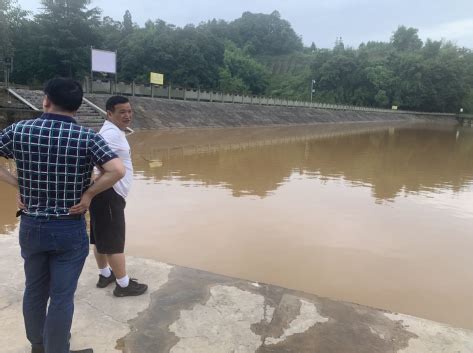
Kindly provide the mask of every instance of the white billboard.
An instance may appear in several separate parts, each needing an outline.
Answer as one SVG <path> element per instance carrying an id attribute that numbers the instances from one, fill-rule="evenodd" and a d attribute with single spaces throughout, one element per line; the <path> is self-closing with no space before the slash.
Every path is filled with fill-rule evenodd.
<path id="1" fill-rule="evenodd" d="M 92 72 L 100 72 L 116 74 L 116 52 L 100 50 L 96 49 L 92 49 Z"/>

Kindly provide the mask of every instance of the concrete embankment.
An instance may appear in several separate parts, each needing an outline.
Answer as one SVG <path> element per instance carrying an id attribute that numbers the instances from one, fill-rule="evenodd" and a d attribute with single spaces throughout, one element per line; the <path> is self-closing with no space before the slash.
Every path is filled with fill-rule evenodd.
<path id="1" fill-rule="evenodd" d="M 387 112 L 355 110 L 326 109 L 303 107 L 266 106 L 266 105 L 199 102 L 139 97 L 130 97 L 134 109 L 135 117 L 133 127 L 139 129 L 151 129 L 176 128 L 229 127 L 313 124 L 315 123 L 340 122 L 381 122 L 427 120 L 455 121 L 454 116 L 450 115 L 405 113 L 401 112 Z M 105 103 L 109 95 L 86 95 L 91 102 L 104 109 Z"/>
<path id="2" fill-rule="evenodd" d="M 128 258 L 127 264 L 131 273 L 150 285 L 148 293 L 141 297 L 115 298 L 112 294 L 113 286 L 103 289 L 96 289 L 97 271 L 93 257 L 89 257 L 79 283 L 77 294 L 71 344 L 73 349 L 92 347 L 96 353 L 169 353 L 187 352 L 204 353 L 270 353 L 285 352 L 300 353 L 319 352 L 354 353 L 358 352 L 395 353 L 473 353 L 473 332 L 410 316 L 388 312 L 350 303 L 332 300 L 305 293 L 265 284 L 251 282 L 139 258 Z M 25 336 L 21 311 L 24 278 L 17 234 L 0 236 L 0 264 L 4 270 L 0 273 L 0 312 L 2 319 L 0 323 L 0 345 L 3 353 L 21 353 L 30 351 Z"/>
<path id="3" fill-rule="evenodd" d="M 454 114 L 429 114 L 333 105 L 319 104 L 315 107 L 299 105 L 292 106 L 259 104 L 210 102 L 141 97 L 130 97 L 133 105 L 135 116 L 133 127 L 137 129 L 207 128 L 247 127 L 256 126 L 283 126 L 302 125 L 319 123 L 360 122 L 385 122 L 423 120 L 445 121 L 456 122 Z M 39 91 L 15 88 L 10 94 L 5 90 L 0 90 L 0 121 L 3 125 L 23 119 L 28 119 L 38 115 L 43 97 L 43 92 Z M 86 97 L 91 101 L 85 100 L 77 115 L 79 123 L 92 128 L 98 128 L 101 124 L 104 116 L 105 104 L 110 95 L 106 94 L 87 94 Z"/>

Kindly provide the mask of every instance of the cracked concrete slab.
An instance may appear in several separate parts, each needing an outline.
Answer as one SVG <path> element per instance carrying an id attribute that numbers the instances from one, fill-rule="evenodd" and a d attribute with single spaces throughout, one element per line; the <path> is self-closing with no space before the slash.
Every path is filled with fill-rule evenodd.
<path id="1" fill-rule="evenodd" d="M 261 345 L 261 338 L 251 330 L 251 325 L 264 320 L 264 297 L 232 286 L 217 285 L 210 289 L 210 298 L 204 305 L 198 304 L 190 310 L 181 310 L 180 318 L 169 327 L 169 331 L 175 334 L 181 340 L 169 351 L 173 353 L 198 352 L 217 353 L 221 352 L 252 353 Z"/>
<path id="2" fill-rule="evenodd" d="M 409 341 L 409 345 L 398 353 L 417 353 L 421 352 L 432 353 L 442 353 L 446 352 L 463 353 L 473 353 L 473 332 L 459 329 L 454 329 L 446 325 L 414 317 L 408 315 L 387 313 L 384 315 L 394 321 L 400 322 L 406 330 L 417 335 Z"/>
<path id="3" fill-rule="evenodd" d="M 87 261 L 80 279 L 76 294 L 74 319 L 72 329 L 71 348 L 78 348 L 93 347 L 96 353 L 116 353 L 120 351 L 116 349 L 118 340 L 130 332 L 128 321 L 136 317 L 138 313 L 147 309 L 149 305 L 151 295 L 165 283 L 172 266 L 154 261 L 131 257 L 127 257 L 127 264 L 130 275 L 138 278 L 149 285 L 149 291 L 143 296 L 131 298 L 115 298 L 112 293 L 114 286 L 112 285 L 105 289 L 99 289 L 95 286 L 98 276 L 94 259 L 92 254 Z M 23 263 L 21 256 L 16 234 L 0 238 L 0 265 L 5 270 L 0 272 L 0 311 L 2 320 L 0 320 L 0 346 L 5 353 L 22 353 L 30 351 L 29 344 L 25 337 L 22 314 L 22 298 L 24 283 Z"/>
<path id="4" fill-rule="evenodd" d="M 76 308 L 72 331 L 71 347 L 93 347 L 96 352 L 111 353 L 116 352 L 117 341 L 131 330 L 128 321 L 136 317 L 138 313 L 147 309 L 150 302 L 150 296 L 167 281 L 171 266 L 153 261 L 131 257 L 127 257 L 127 265 L 129 274 L 148 284 L 149 289 L 143 296 L 119 298 L 113 296 L 114 285 L 111 285 L 105 289 L 96 289 L 96 283 L 98 276 L 93 256 L 89 256 L 78 286 L 76 294 Z"/>
<path id="5" fill-rule="evenodd" d="M 265 345 L 277 344 L 285 341 L 289 337 L 293 335 L 303 333 L 313 326 L 318 323 L 323 323 L 328 321 L 329 319 L 321 316 L 318 312 L 315 304 L 299 298 L 295 298 L 301 302 L 299 315 L 292 321 L 289 324 L 287 328 L 285 328 L 283 334 L 277 338 L 267 337 L 264 342 Z"/>
<path id="6" fill-rule="evenodd" d="M 18 339 L 25 341 L 22 315 L 22 292 L 18 292 L 14 290 L 8 289 L 2 286 L 0 289 L 0 332 L 2 332 L 0 342 L 2 348 L 2 352 L 9 353 L 17 353 L 24 352 L 20 346 L 18 346 Z"/>
<path id="7" fill-rule="evenodd" d="M 141 258 L 128 258 L 128 265 L 130 274 L 149 284 L 149 292 L 142 297 L 126 298 L 115 298 L 112 294 L 113 286 L 103 289 L 96 289 L 97 273 L 93 256 L 89 256 L 78 286 L 71 344 L 73 348 L 93 347 L 96 353 L 253 353 L 305 352 L 342 353 L 374 352 L 379 353 L 473 353 L 473 332 L 401 314 L 395 314 L 355 304 L 337 301 L 270 285 L 231 278 L 193 269 L 169 265 Z M 24 333 L 21 306 L 24 277 L 17 239 L 14 235 L 0 237 L 0 265 L 4 269 L 0 274 L 0 345 L 4 353 L 17 353 L 30 352 Z"/>
<path id="8" fill-rule="evenodd" d="M 171 271 L 168 282 L 153 294 L 149 308 L 132 321 L 133 331 L 123 339 L 126 353 L 160 352 L 187 353 L 217 352 L 221 353 L 244 352 L 295 352 L 351 353 L 368 352 L 385 353 L 401 352 L 409 347 L 419 336 L 405 327 L 401 321 L 388 318 L 383 311 L 362 306 L 328 299 L 265 284 L 257 284 L 200 271 L 176 266 Z M 445 343 L 437 342 L 439 352 L 458 353 L 457 345 L 465 342 L 450 334 L 465 330 L 451 329 L 450 333 L 445 329 L 441 331 L 453 339 Z M 473 342 L 471 331 L 466 337 L 467 342 Z M 430 350 L 421 350 L 417 353 L 430 353 Z M 429 325 L 434 328 L 435 323 Z M 424 337 L 421 342 L 428 339 Z"/>

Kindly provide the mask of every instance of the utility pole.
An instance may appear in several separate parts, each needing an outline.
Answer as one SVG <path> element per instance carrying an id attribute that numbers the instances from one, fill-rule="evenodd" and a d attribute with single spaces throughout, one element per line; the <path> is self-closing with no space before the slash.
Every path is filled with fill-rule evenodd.
<path id="1" fill-rule="evenodd" d="M 313 95 L 315 92 L 315 87 L 314 89 L 316 82 L 316 80 L 312 79 L 311 84 L 311 88 L 310 101 L 312 104 L 313 100 Z"/>

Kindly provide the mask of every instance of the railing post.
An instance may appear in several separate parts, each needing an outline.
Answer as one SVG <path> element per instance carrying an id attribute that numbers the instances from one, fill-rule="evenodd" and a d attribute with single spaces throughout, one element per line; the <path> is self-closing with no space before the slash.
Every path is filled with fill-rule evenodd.
<path id="1" fill-rule="evenodd" d="M 89 93 L 89 80 L 87 76 L 85 78 L 84 89 L 85 87 L 85 92 L 88 93 Z"/>

